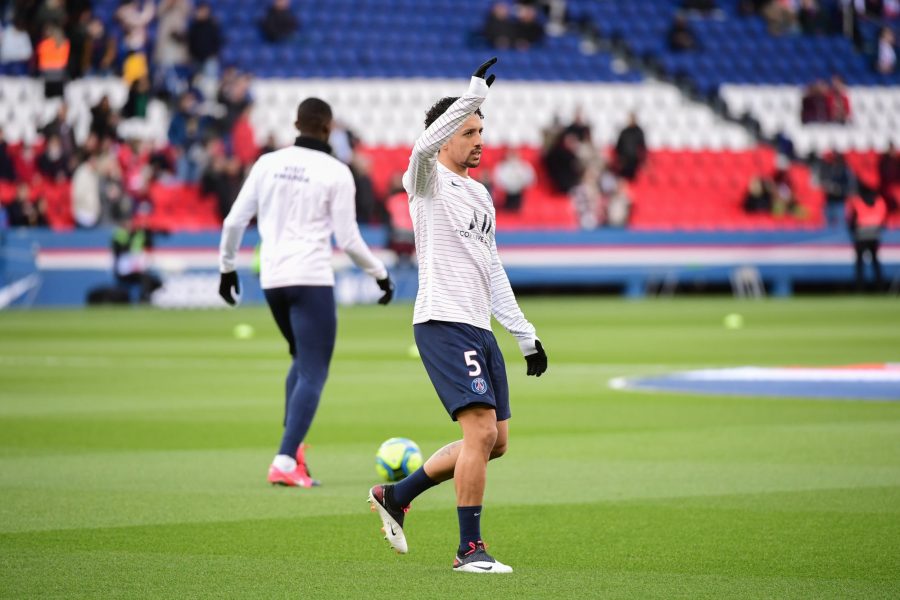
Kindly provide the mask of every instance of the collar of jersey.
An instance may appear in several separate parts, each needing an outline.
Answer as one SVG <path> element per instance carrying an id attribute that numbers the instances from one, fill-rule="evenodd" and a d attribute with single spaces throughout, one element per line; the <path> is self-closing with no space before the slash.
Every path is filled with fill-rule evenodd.
<path id="1" fill-rule="evenodd" d="M 306 148 L 323 152 L 327 154 L 332 154 L 332 147 L 327 143 L 310 137 L 300 136 L 295 139 L 295 146 Z"/>

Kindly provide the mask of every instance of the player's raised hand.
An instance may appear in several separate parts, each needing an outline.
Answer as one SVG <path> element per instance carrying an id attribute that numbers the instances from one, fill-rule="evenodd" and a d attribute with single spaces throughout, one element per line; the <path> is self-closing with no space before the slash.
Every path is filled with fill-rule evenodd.
<path id="1" fill-rule="evenodd" d="M 527 375 L 539 377 L 547 370 L 548 362 L 547 356 L 539 339 L 535 341 L 536 352 L 525 356 L 527 364 Z"/>
<path id="2" fill-rule="evenodd" d="M 485 79 L 487 86 L 490 87 L 495 80 L 495 76 L 496 75 L 492 74 L 485 78 L 487 70 L 497 62 L 497 57 L 493 57 L 484 63 L 474 72 L 473 76 L 479 78 Z"/>
<path id="3" fill-rule="evenodd" d="M 240 295 L 240 285 L 236 271 L 231 271 L 233 272 L 221 273 L 220 277 L 219 294 L 228 304 L 234 306 L 236 303 L 236 299 L 234 295 Z"/>
<path id="4" fill-rule="evenodd" d="M 384 293 L 378 301 L 378 304 L 385 305 L 389 303 L 392 299 L 395 287 L 389 276 L 386 276 L 384 279 L 376 280 L 379 287 Z"/>

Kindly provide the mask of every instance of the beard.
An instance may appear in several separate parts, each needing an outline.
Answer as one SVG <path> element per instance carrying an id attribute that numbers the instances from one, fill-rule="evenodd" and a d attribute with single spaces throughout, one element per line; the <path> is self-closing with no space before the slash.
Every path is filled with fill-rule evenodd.
<path id="1" fill-rule="evenodd" d="M 481 159 L 482 157 L 481 153 L 470 153 L 466 160 L 463 164 L 468 168 L 477 168 L 480 164 Z"/>

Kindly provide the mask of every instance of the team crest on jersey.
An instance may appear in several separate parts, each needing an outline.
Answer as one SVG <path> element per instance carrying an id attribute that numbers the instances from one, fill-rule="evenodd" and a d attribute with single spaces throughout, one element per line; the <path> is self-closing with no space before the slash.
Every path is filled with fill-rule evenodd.
<path id="1" fill-rule="evenodd" d="M 471 385 L 472 391 L 480 395 L 485 394 L 487 390 L 487 386 L 486 382 L 483 378 L 479 377 L 472 380 Z"/>
<path id="2" fill-rule="evenodd" d="M 492 217 L 487 213 L 476 210 L 473 210 L 473 214 L 467 230 L 457 230 L 460 237 L 472 239 L 481 242 L 485 244 L 489 244 L 493 238 L 494 230 L 494 222 Z"/>

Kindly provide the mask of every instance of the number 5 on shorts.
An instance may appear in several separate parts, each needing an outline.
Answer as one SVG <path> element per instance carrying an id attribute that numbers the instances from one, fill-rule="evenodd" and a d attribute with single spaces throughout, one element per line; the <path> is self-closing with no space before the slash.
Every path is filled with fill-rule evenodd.
<path id="1" fill-rule="evenodd" d="M 481 374 L 481 368 L 479 363 L 475 359 L 477 356 L 477 351 L 475 350 L 465 351 L 464 354 L 465 362 L 467 366 L 472 368 L 468 373 L 472 378 Z"/>

